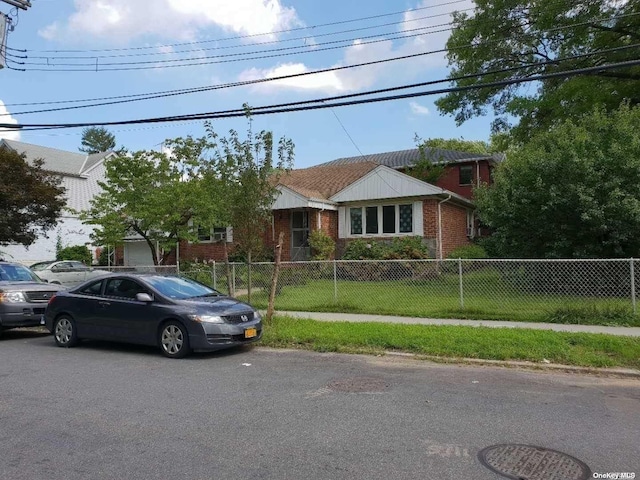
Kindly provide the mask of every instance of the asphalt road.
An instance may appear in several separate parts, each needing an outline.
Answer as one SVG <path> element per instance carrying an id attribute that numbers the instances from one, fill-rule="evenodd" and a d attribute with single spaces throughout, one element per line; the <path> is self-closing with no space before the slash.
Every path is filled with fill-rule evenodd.
<path id="1" fill-rule="evenodd" d="M 563 451 L 585 462 L 595 472 L 634 472 L 640 478 L 640 380 L 542 373 L 496 368 L 441 365 L 401 358 L 372 357 L 261 349 L 239 349 L 219 354 L 199 354 L 184 360 L 165 359 L 154 349 L 88 341 L 70 350 L 55 347 L 52 337 L 23 332 L 6 332 L 0 339 L 0 480 L 145 479 L 385 479 L 500 479 L 480 463 L 476 455 L 485 446 L 507 443 L 531 444 Z"/>

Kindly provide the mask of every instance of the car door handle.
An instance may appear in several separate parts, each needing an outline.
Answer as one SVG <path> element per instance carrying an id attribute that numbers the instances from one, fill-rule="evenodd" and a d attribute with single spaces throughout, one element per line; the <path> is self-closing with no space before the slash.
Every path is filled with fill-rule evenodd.
<path id="1" fill-rule="evenodd" d="M 98 304 L 104 307 L 110 306 L 111 304 L 110 302 L 106 301 L 99 301 Z"/>

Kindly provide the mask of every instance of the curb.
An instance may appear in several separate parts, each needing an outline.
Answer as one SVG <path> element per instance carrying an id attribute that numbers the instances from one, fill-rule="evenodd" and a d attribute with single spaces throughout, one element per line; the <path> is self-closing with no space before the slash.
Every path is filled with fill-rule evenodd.
<path id="1" fill-rule="evenodd" d="M 507 368 L 520 368 L 534 370 L 561 372 L 579 374 L 587 374 L 605 376 L 613 376 L 623 378 L 633 378 L 640 379 L 640 370 L 615 368 L 602 368 L 577 366 L 549 363 L 541 363 L 525 361 L 508 361 L 485 359 L 467 358 L 445 357 L 390 351 L 385 351 L 383 355 L 407 358 L 428 360 L 438 363 L 445 363 L 465 365 L 493 366 Z"/>

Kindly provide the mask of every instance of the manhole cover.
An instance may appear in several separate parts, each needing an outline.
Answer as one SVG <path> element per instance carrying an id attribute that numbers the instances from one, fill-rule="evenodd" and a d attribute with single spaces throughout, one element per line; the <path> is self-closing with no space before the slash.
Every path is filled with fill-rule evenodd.
<path id="1" fill-rule="evenodd" d="M 364 377 L 356 377 L 347 379 L 335 380 L 328 384 L 328 388 L 334 391 L 343 392 L 356 393 L 380 392 L 389 386 L 387 383 L 380 379 Z"/>
<path id="2" fill-rule="evenodd" d="M 488 447 L 480 451 L 478 455 L 480 462 L 493 471 L 508 478 L 518 480 L 585 480 L 591 477 L 591 471 L 585 463 L 569 455 L 553 450 L 529 445 L 511 444 L 503 444 Z"/>

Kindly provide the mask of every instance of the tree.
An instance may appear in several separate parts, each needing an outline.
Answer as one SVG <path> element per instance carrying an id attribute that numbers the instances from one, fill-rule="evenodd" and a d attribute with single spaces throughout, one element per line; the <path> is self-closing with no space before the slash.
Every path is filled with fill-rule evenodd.
<path id="1" fill-rule="evenodd" d="M 451 78 L 467 75 L 479 75 L 452 82 L 457 88 L 597 65 L 635 59 L 638 52 L 631 48 L 614 52 L 605 52 L 612 48 L 629 46 L 640 41 L 640 3 L 608 0 L 564 1 L 549 2 L 545 0 L 477 0 L 474 14 L 458 13 L 454 14 L 454 27 L 447 44 Z M 633 105 L 640 102 L 640 67 L 629 67 L 592 73 L 588 75 L 552 79 L 525 86 L 513 85 L 452 92 L 436 101 L 437 108 L 443 113 L 454 115 L 458 125 L 475 116 L 484 115 L 490 107 L 497 117 L 493 124 L 494 131 L 509 131 L 513 117 L 519 121 L 512 130 L 514 137 L 522 143 L 537 132 L 544 131 L 565 118 L 578 118 L 599 103 L 610 112 L 627 100 Z M 591 52 L 603 53 L 545 65 L 545 62 Z M 486 74 L 504 68 L 514 68 L 507 72 Z"/>
<path id="2" fill-rule="evenodd" d="M 80 151 L 89 154 L 99 153 L 109 151 L 114 149 L 116 144 L 115 136 L 103 127 L 90 127 L 84 129 L 82 133 L 81 148 L 79 148 Z"/>
<path id="3" fill-rule="evenodd" d="M 211 222 L 219 205 L 215 200 L 217 191 L 207 191 L 200 173 L 202 157 L 209 145 L 206 140 L 188 137 L 165 141 L 172 155 L 153 151 L 139 151 L 132 154 L 121 154 L 106 161 L 106 182 L 99 184 L 104 191 L 92 200 L 90 210 L 84 214 L 84 222 L 97 227 L 94 234 L 94 243 L 106 245 L 120 244 L 128 235 L 137 234 L 147 242 L 155 265 L 165 263 L 180 239 L 197 241 L 197 226 Z M 156 245 L 165 251 L 158 257 Z"/>
<path id="4" fill-rule="evenodd" d="M 478 188 L 476 198 L 480 219 L 494 231 L 486 246 L 492 256 L 535 258 L 605 258 L 638 256 L 640 252 L 640 134 L 640 107 L 632 108 L 625 105 L 611 114 L 600 108 L 576 121 L 568 120 L 552 128 L 548 133 L 538 135 L 525 145 L 511 153 L 508 159 L 496 168 L 494 185 Z"/>
<path id="5" fill-rule="evenodd" d="M 254 134 L 249 109 L 245 104 L 249 124 L 246 138 L 242 140 L 236 130 L 230 130 L 228 138 L 218 136 L 210 123 L 206 125 L 208 139 L 216 147 L 206 175 L 206 181 L 216 184 L 221 181 L 224 201 L 223 215 L 227 225 L 232 225 L 234 233 L 234 243 L 246 254 L 249 267 L 249 302 L 251 294 L 251 264 L 253 255 L 263 249 L 263 233 L 270 223 L 272 212 L 272 206 L 279 192 L 276 187 L 279 175 L 293 166 L 294 144 L 290 139 L 284 138 L 279 139 L 275 153 L 272 132 L 264 130 Z"/>
<path id="6" fill-rule="evenodd" d="M 431 138 L 424 142 L 424 147 L 448 150 L 477 154 L 480 155 L 489 155 L 493 152 L 490 145 L 484 141 L 476 141 L 464 140 L 463 138 L 457 139 Z"/>
<path id="7" fill-rule="evenodd" d="M 26 161 L 26 156 L 7 148 L 0 148 L 0 245 L 5 245 L 9 243 L 17 243 L 27 246 L 32 244 L 39 234 L 43 234 L 55 226 L 60 215 L 66 203 L 64 196 L 64 188 L 60 186 L 60 178 L 42 169 L 43 161 L 38 159 L 31 164 Z"/>

